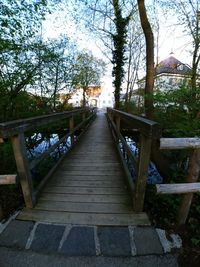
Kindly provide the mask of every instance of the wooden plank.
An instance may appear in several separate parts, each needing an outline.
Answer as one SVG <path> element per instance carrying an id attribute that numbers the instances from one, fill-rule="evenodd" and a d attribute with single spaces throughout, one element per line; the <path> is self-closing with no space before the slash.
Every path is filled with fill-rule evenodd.
<path id="1" fill-rule="evenodd" d="M 85 175 L 77 176 L 68 175 L 67 172 L 61 172 L 59 171 L 55 173 L 52 178 L 51 181 L 56 180 L 61 181 L 59 180 L 68 181 L 108 181 L 112 182 L 123 181 L 123 179 L 122 178 L 115 175 L 116 176 L 110 175 L 101 175 L 89 176 Z"/>
<path id="2" fill-rule="evenodd" d="M 71 142 L 73 146 L 74 143 L 74 131 L 73 133 L 74 125 L 74 117 L 72 117 L 74 116 L 70 117 L 69 122 L 69 128 L 71 136 Z"/>
<path id="3" fill-rule="evenodd" d="M 89 213 L 107 213 L 111 214 L 116 213 L 123 213 L 127 214 L 128 213 L 132 213 L 133 211 L 130 205 L 129 206 L 125 204 L 102 203 L 77 203 L 72 202 L 68 203 L 68 202 L 40 200 L 40 202 L 36 205 L 35 209 L 37 210 L 58 211 L 68 212 Z"/>
<path id="4" fill-rule="evenodd" d="M 33 190 L 32 179 L 30 171 L 29 166 L 25 144 L 25 140 L 24 135 L 23 133 L 18 134 L 20 135 L 12 136 L 11 140 L 14 154 L 20 181 L 22 187 L 23 195 L 25 201 L 26 207 L 33 208 L 35 201 L 33 194 Z"/>
<path id="5" fill-rule="evenodd" d="M 179 149 L 187 149 L 189 148 L 196 149 L 200 148 L 200 138 L 160 138 L 160 149 Z"/>
<path id="6" fill-rule="evenodd" d="M 108 175 L 121 175 L 123 178 L 124 172 L 123 174 L 122 170 L 95 170 L 97 171 L 93 170 L 85 170 L 87 169 L 81 170 L 79 170 L 75 171 L 77 170 L 71 171 L 69 169 L 69 171 L 64 168 L 58 168 L 61 170 L 64 172 L 65 172 L 69 175 L 74 176 L 79 176 L 84 175 L 93 176 L 97 175 L 98 176 L 103 176 L 107 174 Z"/>
<path id="7" fill-rule="evenodd" d="M 122 188 L 124 187 L 124 183 L 117 181 L 118 182 L 102 181 L 78 181 L 70 180 L 72 181 L 66 180 L 51 180 L 53 181 L 49 182 L 49 186 L 62 186 L 79 187 L 91 187 L 95 188 L 98 187 L 105 188 L 103 187 L 112 188 Z"/>
<path id="8" fill-rule="evenodd" d="M 64 193 L 78 194 L 98 194 L 128 194 L 128 193 L 125 189 L 119 188 L 99 188 L 81 187 L 80 188 L 74 187 L 57 187 L 53 186 L 55 187 L 48 187 L 44 188 L 44 192 Z"/>
<path id="9" fill-rule="evenodd" d="M 145 194 L 146 184 L 150 159 L 151 147 L 152 139 L 147 137 L 143 135 L 141 135 L 140 138 L 140 143 L 139 160 L 138 173 L 135 188 L 134 203 L 134 211 L 139 212 L 141 212 L 143 209 L 144 200 Z"/>
<path id="10" fill-rule="evenodd" d="M 200 192 L 200 183 L 180 183 L 178 184 L 157 184 L 156 186 L 158 195 L 159 194 L 178 194 L 189 193 Z"/>
<path id="11" fill-rule="evenodd" d="M 117 160 L 115 158 L 108 156 L 104 156 L 100 157 L 98 156 L 97 155 L 95 160 L 94 158 L 95 156 L 89 157 L 85 157 L 84 159 L 84 156 L 80 157 L 76 156 L 77 157 L 71 157 L 71 154 L 69 158 L 67 158 L 68 161 L 68 159 L 72 162 L 88 163 L 96 163 L 98 160 L 98 162 L 103 164 L 104 162 L 109 163 L 116 163 Z"/>
<path id="12" fill-rule="evenodd" d="M 148 119 L 134 115 L 114 109 L 108 108 L 108 112 L 112 113 L 113 114 L 109 117 L 113 116 L 117 116 L 121 118 L 121 121 L 125 121 L 126 123 L 131 125 L 133 129 L 139 129 L 140 132 L 147 136 L 153 136 L 153 138 L 158 138 L 156 137 L 160 136 L 160 128 L 158 123 Z"/>
<path id="13" fill-rule="evenodd" d="M 194 149 L 194 150 L 191 156 L 190 157 L 188 170 L 188 174 L 186 180 L 186 182 L 190 183 L 194 183 L 198 181 L 199 176 L 200 172 L 200 149 Z M 181 202 L 180 207 L 178 212 L 178 216 L 177 218 L 178 224 L 185 224 L 185 223 L 187 219 L 192 201 L 193 197 L 193 193 L 189 193 L 185 194 Z"/>
<path id="14" fill-rule="evenodd" d="M 60 120 L 81 114 L 86 111 L 86 110 L 91 112 L 93 110 L 88 108 L 84 108 L 82 109 L 77 109 L 72 111 L 68 111 L 46 115 L 39 116 L 26 119 L 17 120 L 3 123 L 0 123 L 0 132 L 1 136 L 6 138 L 25 131 L 44 125 Z"/>
<path id="15" fill-rule="evenodd" d="M 48 193 L 44 193 L 40 196 L 40 200 L 60 201 L 67 202 L 75 202 L 96 203 L 94 202 L 101 203 L 122 203 L 126 204 L 130 203 L 130 197 L 127 195 L 113 195 L 115 194 L 109 195 L 104 195 L 106 194 L 99 195 L 93 194 L 95 195 L 89 194 L 91 195 L 81 194 L 66 194 Z"/>
<path id="16" fill-rule="evenodd" d="M 48 211 L 35 210 L 30 210 L 24 209 L 17 217 L 17 219 L 22 220 L 26 220 L 46 222 L 55 223 L 66 224 L 89 225 L 101 225 L 117 226 L 140 225 L 150 225 L 150 223 L 146 213 L 126 214 L 108 214 L 86 213 L 79 213 Z"/>
<path id="17" fill-rule="evenodd" d="M 75 171 L 88 172 L 86 173 L 93 172 L 100 172 L 98 171 L 105 173 L 110 172 L 108 173 L 112 172 L 116 173 L 117 172 L 121 172 L 122 174 L 122 170 L 121 166 L 97 166 L 93 166 L 93 164 L 86 166 L 70 166 L 62 164 L 60 167 L 60 170 L 72 172 L 70 171 Z"/>
<path id="18" fill-rule="evenodd" d="M 68 162 L 64 161 L 60 166 L 70 168 L 68 169 L 72 168 L 76 168 L 85 167 L 86 169 L 91 166 L 94 167 L 101 168 L 105 167 L 103 168 L 110 168 L 110 167 L 112 168 L 121 167 L 121 163 L 115 162 L 105 162 L 107 161 L 101 162 L 94 161 L 92 162 L 84 162 L 86 161 L 76 162 L 72 161 Z"/>
<path id="19" fill-rule="evenodd" d="M 0 175 L 0 185 L 1 185 L 16 184 L 17 180 L 17 176 L 16 174 L 14 175 L 9 174 L 11 175 Z"/>

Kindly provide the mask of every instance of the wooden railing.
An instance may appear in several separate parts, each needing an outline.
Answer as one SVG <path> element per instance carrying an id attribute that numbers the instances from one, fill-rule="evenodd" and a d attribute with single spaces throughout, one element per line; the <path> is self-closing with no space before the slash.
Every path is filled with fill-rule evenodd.
<path id="1" fill-rule="evenodd" d="M 200 182 L 197 182 L 199 178 L 200 172 L 200 138 L 160 138 L 160 149 L 165 150 L 189 149 L 192 150 L 191 156 L 190 156 L 188 168 L 188 172 L 185 183 L 162 184 L 156 186 L 158 194 L 184 194 L 181 203 L 178 213 L 177 221 L 180 225 L 185 223 L 188 216 L 193 196 L 193 193 L 200 192 Z"/>
<path id="2" fill-rule="evenodd" d="M 160 138 L 160 129 L 159 124 L 155 122 L 141 117 L 132 115 L 124 112 L 119 111 L 114 109 L 108 108 L 107 111 L 109 125 L 115 141 L 120 157 L 121 157 L 128 181 L 129 187 L 131 191 L 133 199 L 133 207 L 136 212 L 141 212 L 143 209 L 145 193 L 146 184 L 150 159 L 152 140 Z M 133 131 L 133 129 L 139 132 L 139 144 L 138 146 L 139 150 L 139 154 L 137 157 L 130 148 L 122 135 L 120 130 L 121 126 L 121 122 L 130 126 Z M 127 162 L 133 165 L 136 173 L 136 178 L 135 183 L 127 166 Z"/>
<path id="3" fill-rule="evenodd" d="M 61 156 L 57 162 L 44 178 L 43 178 L 40 183 L 35 190 L 33 184 L 32 178 L 31 171 L 43 158 L 47 156 L 53 151 L 57 148 L 59 151 L 59 147 L 69 136 L 71 139 L 71 144 L 68 151 L 70 150 L 72 146 L 76 143 L 79 138 L 75 140 L 74 137 L 75 132 L 80 129 L 86 129 L 90 122 L 96 115 L 96 109 L 83 108 L 85 109 L 80 109 L 47 115 L 30 118 L 29 119 L 19 120 L 4 123 L 0 123 L 0 143 L 6 138 L 10 138 L 12 145 L 14 153 L 17 169 L 18 174 L 22 189 L 26 207 L 33 208 L 37 200 L 39 194 L 44 185 L 48 179 L 55 170 L 59 163 L 63 158 L 65 154 Z M 33 159 L 30 163 L 27 157 L 27 151 L 24 132 L 37 129 L 37 127 L 51 123 L 57 122 L 64 119 L 69 119 L 68 131 L 64 137 L 60 138 L 58 142 L 51 146 L 42 154 L 38 158 Z M 2 175 L 0 178 L 0 184 L 14 183 L 16 176 L 10 175 Z M 82 121 L 78 125 L 74 125 L 74 117 L 82 115 Z M 83 130 L 81 134 L 84 132 Z"/>
<path id="4" fill-rule="evenodd" d="M 198 182 L 200 175 L 200 138 L 161 138 L 161 133 L 158 123 L 120 111 L 108 108 L 107 110 L 108 120 L 120 157 L 121 157 L 133 198 L 134 211 L 139 212 L 143 210 L 146 183 L 147 179 L 149 162 L 150 162 L 151 147 L 153 139 L 157 141 L 160 140 L 160 150 L 166 150 L 189 149 L 192 151 L 189 161 L 188 172 L 185 183 L 161 184 L 156 185 L 158 195 L 159 194 L 184 194 L 178 213 L 177 220 L 178 224 L 184 224 L 188 216 L 194 192 L 195 193 L 200 192 L 200 182 Z M 139 152 L 138 156 L 133 153 L 120 131 L 122 122 L 125 126 L 129 125 L 130 130 L 138 131 L 140 136 L 138 146 Z M 134 181 L 132 176 L 128 167 L 131 163 L 136 173 L 136 179 Z"/>

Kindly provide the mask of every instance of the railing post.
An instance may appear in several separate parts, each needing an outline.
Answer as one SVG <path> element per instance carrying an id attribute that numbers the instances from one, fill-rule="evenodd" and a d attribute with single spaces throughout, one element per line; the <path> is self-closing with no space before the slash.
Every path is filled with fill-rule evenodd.
<path id="1" fill-rule="evenodd" d="M 133 202 L 134 211 L 138 212 L 142 212 L 143 208 L 144 202 L 145 193 L 148 170 L 150 159 L 150 158 L 152 139 L 142 134 L 140 136 L 140 141 L 139 160 L 138 173 L 136 182 L 135 187 L 134 201 Z"/>
<path id="2" fill-rule="evenodd" d="M 82 113 L 82 121 L 84 121 L 86 117 L 86 113 L 84 113 L 86 112 Z"/>
<path id="3" fill-rule="evenodd" d="M 3 218 L 3 210 L 1 204 L 0 205 L 0 222 Z"/>
<path id="4" fill-rule="evenodd" d="M 26 150 L 24 133 L 18 133 L 20 134 L 11 137 L 11 140 L 15 158 L 16 163 L 19 176 L 22 189 L 25 203 L 27 208 L 33 208 L 34 204 L 35 204 L 35 200 L 33 197 L 33 190 L 32 179 L 31 175 L 27 158 L 27 154 Z"/>
<path id="5" fill-rule="evenodd" d="M 192 154 L 190 157 L 188 172 L 188 176 L 187 177 L 186 182 L 191 183 L 197 182 L 199 176 L 200 170 L 200 149 L 194 149 Z M 178 214 L 177 221 L 179 225 L 184 224 L 185 224 L 186 220 L 188 216 L 192 200 L 193 196 L 193 193 L 188 193 L 183 196 Z"/>
<path id="6" fill-rule="evenodd" d="M 118 115 L 116 118 L 116 123 L 117 131 L 120 132 L 120 117 Z"/>
<path id="7" fill-rule="evenodd" d="M 72 116 L 69 120 L 69 129 L 71 136 L 70 134 L 71 138 L 71 145 L 75 144 L 74 143 L 74 131 L 73 133 L 74 125 L 74 117 Z"/>

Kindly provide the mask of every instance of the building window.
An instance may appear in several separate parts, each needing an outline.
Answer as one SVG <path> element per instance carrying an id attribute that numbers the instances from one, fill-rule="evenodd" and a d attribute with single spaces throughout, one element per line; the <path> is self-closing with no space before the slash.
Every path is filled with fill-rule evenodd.
<path id="1" fill-rule="evenodd" d="M 177 70 L 181 70 L 182 72 L 183 68 L 183 65 L 181 64 L 177 66 Z"/>
<path id="2" fill-rule="evenodd" d="M 173 78 L 169 78 L 169 85 L 172 85 L 173 81 Z"/>

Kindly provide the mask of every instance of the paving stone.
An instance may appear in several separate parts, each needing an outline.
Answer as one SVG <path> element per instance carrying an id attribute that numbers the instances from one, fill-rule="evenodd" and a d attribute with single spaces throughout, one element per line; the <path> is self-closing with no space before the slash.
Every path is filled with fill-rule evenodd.
<path id="1" fill-rule="evenodd" d="M 104 256 L 131 256 L 130 236 L 129 233 L 128 227 L 99 227 L 98 230 L 98 235 L 100 243 L 100 247 L 101 251 Z"/>
<path id="2" fill-rule="evenodd" d="M 68 235 L 66 240 L 61 248 L 60 252 L 61 252 L 68 256 L 92 256 L 96 255 L 95 243 L 94 238 L 94 228 L 92 227 L 73 227 Z"/>
<path id="3" fill-rule="evenodd" d="M 25 248 L 27 241 L 34 224 L 33 222 L 29 222 L 23 221 L 13 220 L 0 235 L 0 246 L 12 247 L 19 248 Z"/>
<path id="4" fill-rule="evenodd" d="M 35 251 L 46 252 L 56 252 L 58 249 L 65 227 L 64 226 L 54 225 L 43 224 L 39 224 L 36 229 L 34 237 L 31 245 L 30 248 L 31 249 Z"/>
<path id="5" fill-rule="evenodd" d="M 155 229 L 151 227 L 136 227 L 134 230 L 133 237 L 135 242 L 137 255 L 141 255 L 160 254 L 158 255 L 163 254 L 163 250 L 157 233 Z"/>

